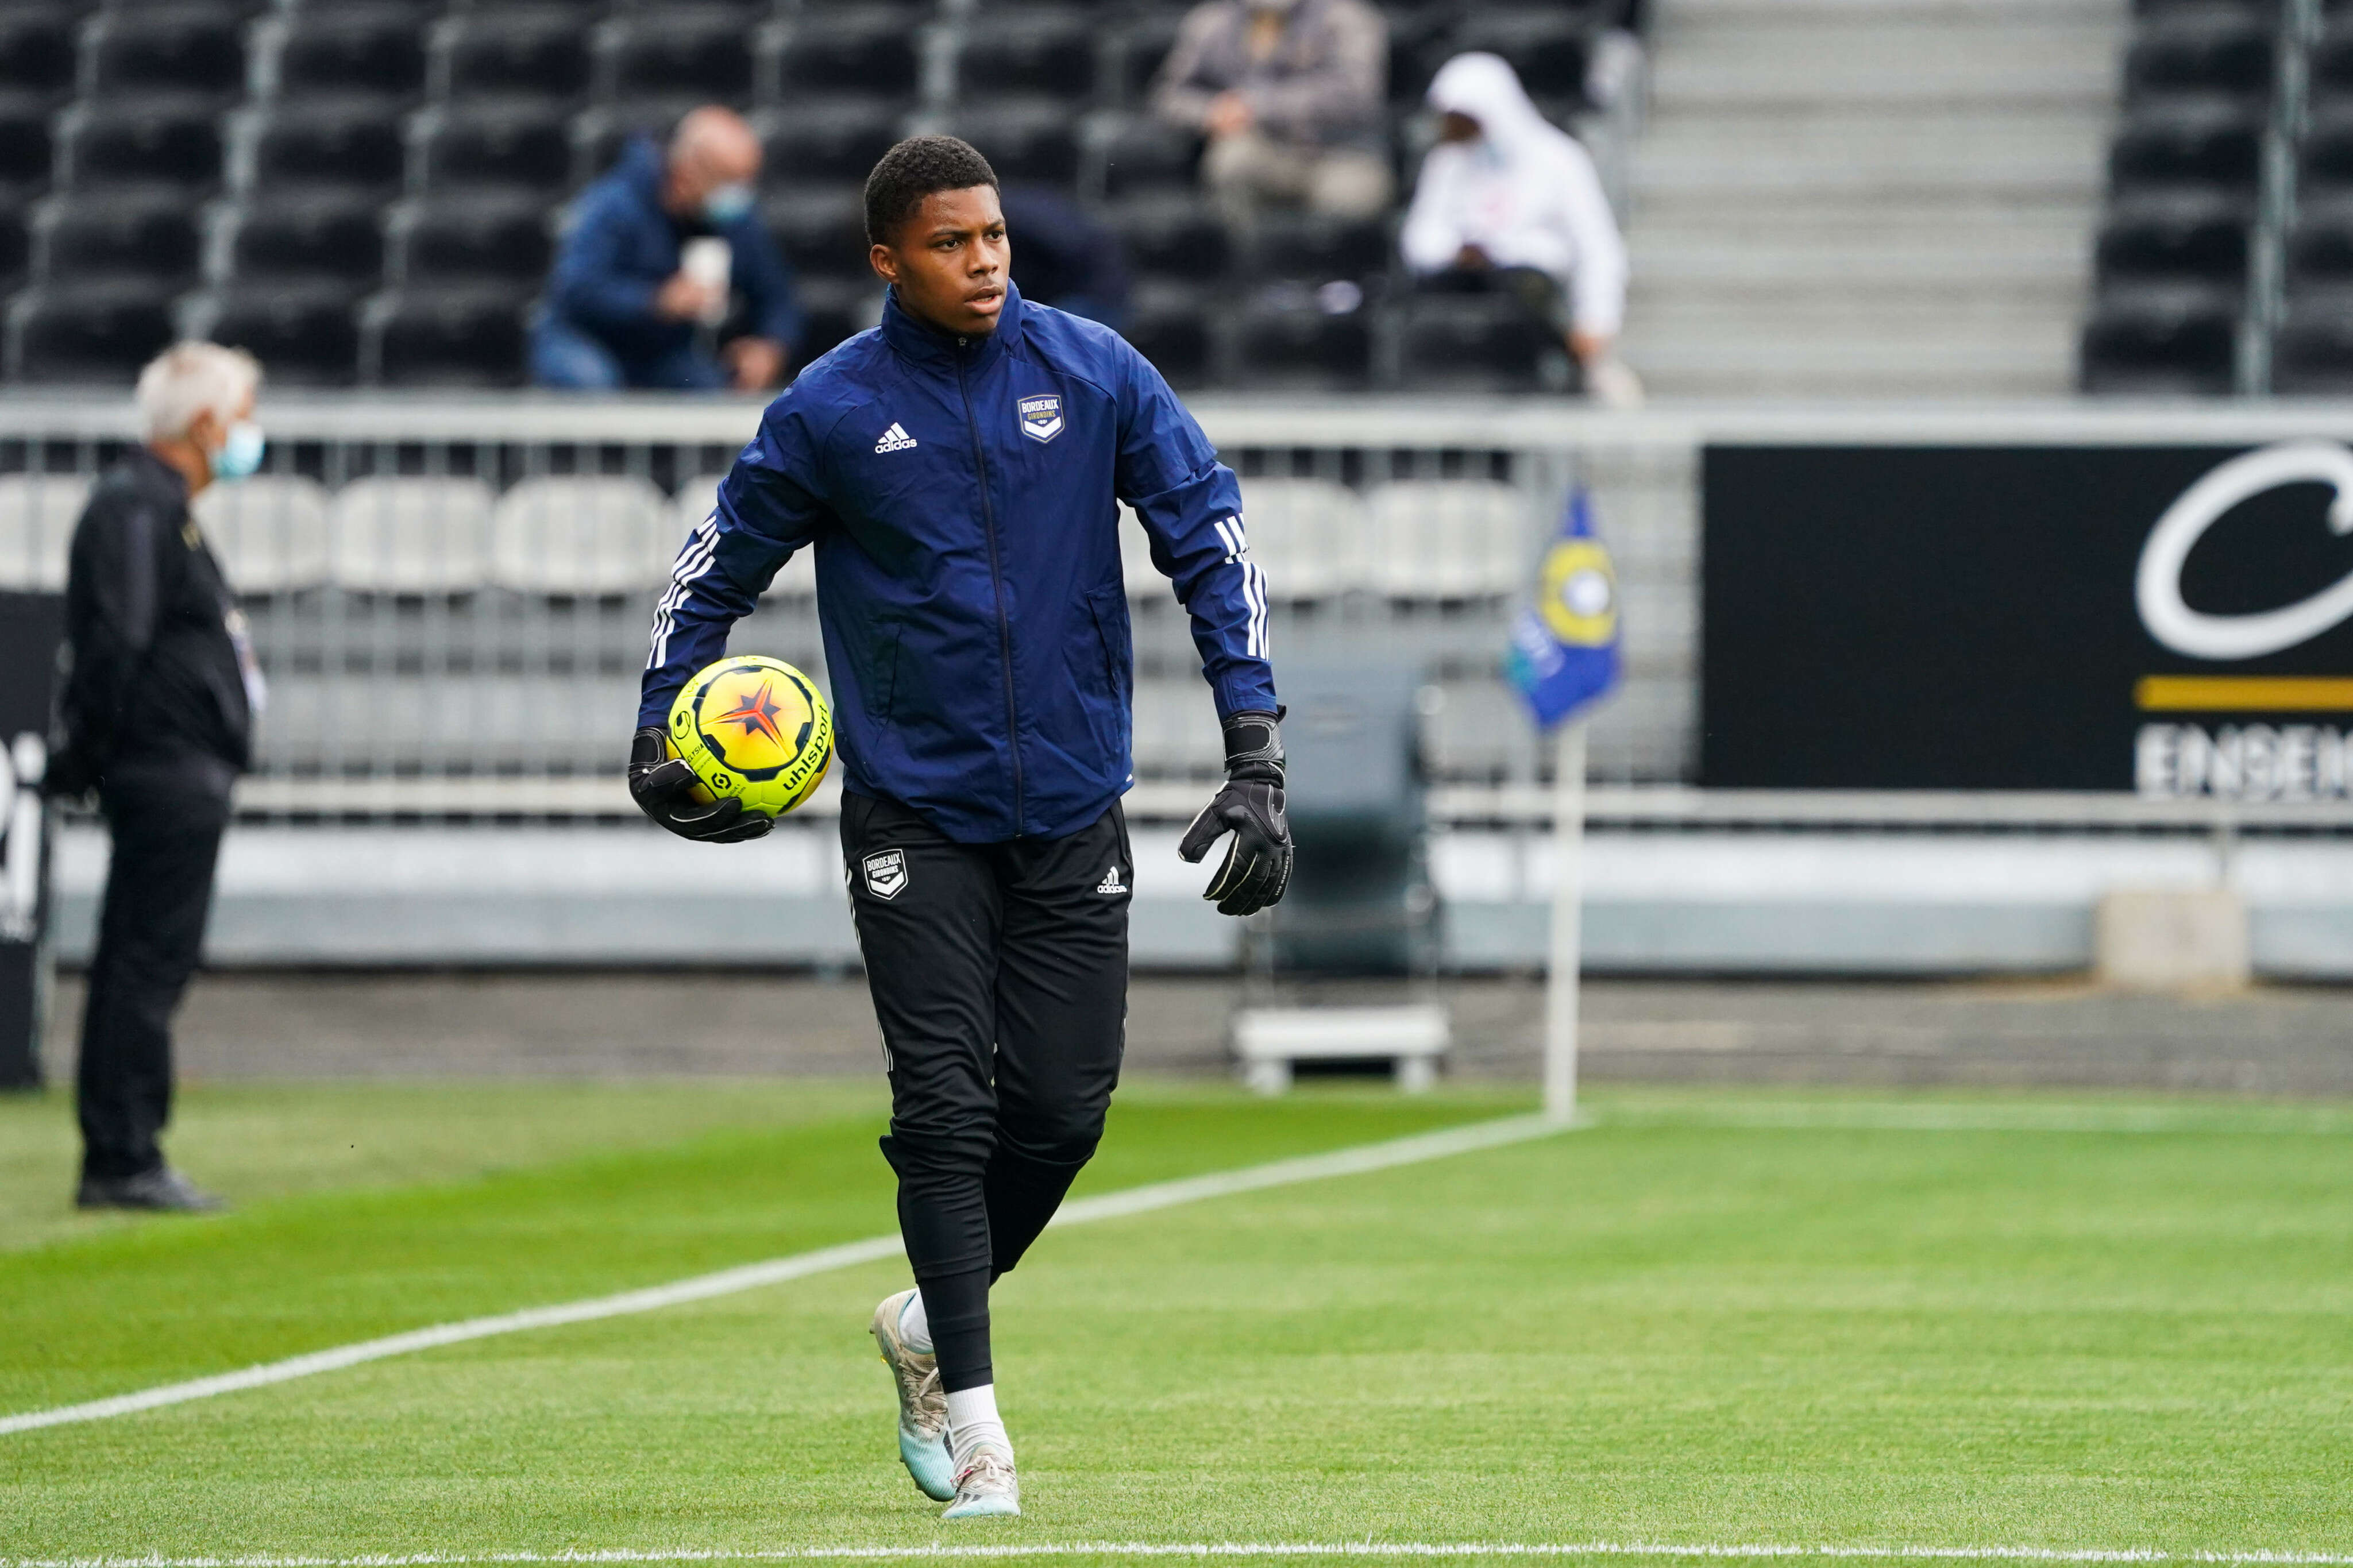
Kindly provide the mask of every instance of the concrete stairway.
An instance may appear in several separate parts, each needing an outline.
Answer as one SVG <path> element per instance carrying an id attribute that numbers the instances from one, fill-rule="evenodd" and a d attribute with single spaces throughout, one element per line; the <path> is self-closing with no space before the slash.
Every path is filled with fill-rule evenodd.
<path id="1" fill-rule="evenodd" d="M 1624 351 L 1656 395 L 1732 398 L 1973 398 L 2062 395 L 2072 388 L 2074 334 L 2085 297 L 2105 151 L 2116 116 L 2127 0 L 1665 0 L 1658 15 L 1650 123 L 1635 149 L 1629 238 L 1634 272 Z"/>

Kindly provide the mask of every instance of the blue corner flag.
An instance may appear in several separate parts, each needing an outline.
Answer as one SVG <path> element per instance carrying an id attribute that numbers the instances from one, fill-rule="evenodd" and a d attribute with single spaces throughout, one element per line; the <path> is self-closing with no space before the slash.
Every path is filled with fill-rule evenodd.
<path id="1" fill-rule="evenodd" d="M 1559 534 L 1544 557 L 1535 603 L 1517 616 L 1504 663 L 1506 679 L 1523 694 L 1539 727 L 1549 730 L 1607 695 L 1617 684 L 1620 668 L 1619 598 L 1614 569 L 1607 549 L 1594 532 L 1588 495 L 1580 486 L 1571 494 Z"/>

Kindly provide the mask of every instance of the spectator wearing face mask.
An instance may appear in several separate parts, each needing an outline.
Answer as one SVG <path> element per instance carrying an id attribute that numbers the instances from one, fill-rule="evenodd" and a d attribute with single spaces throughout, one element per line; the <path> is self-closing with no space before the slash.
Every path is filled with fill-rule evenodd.
<path id="1" fill-rule="evenodd" d="M 1159 78 L 1154 104 L 1159 118 L 1208 137 L 1202 176 L 1229 225 L 1246 226 L 1261 204 L 1302 205 L 1319 213 L 1356 218 L 1377 217 L 1388 210 L 1394 185 L 1385 148 L 1383 108 L 1387 79 L 1387 30 L 1380 14 L 1362 0 L 1208 0 L 1187 16 Z"/>
<path id="2" fill-rule="evenodd" d="M 1427 288 L 1512 293 L 1564 337 L 1595 396 L 1614 404 L 1639 400 L 1641 387 L 1615 353 L 1629 272 L 1625 247 L 1591 157 L 1577 140 L 1544 119 L 1507 62 L 1492 53 L 1467 53 L 1449 60 L 1434 78 L 1426 100 L 1441 116 L 1440 138 L 1422 165 L 1399 241 L 1404 258 Z"/>
<path id="3" fill-rule="evenodd" d="M 683 117 L 664 151 L 648 138 L 631 142 L 614 168 L 580 195 L 552 273 L 532 343 L 533 377 L 540 385 L 581 390 L 652 389 L 759 391 L 781 383 L 800 323 L 788 269 L 757 217 L 754 188 L 763 158 L 759 142 L 741 118 L 724 108 L 704 107 Z"/>

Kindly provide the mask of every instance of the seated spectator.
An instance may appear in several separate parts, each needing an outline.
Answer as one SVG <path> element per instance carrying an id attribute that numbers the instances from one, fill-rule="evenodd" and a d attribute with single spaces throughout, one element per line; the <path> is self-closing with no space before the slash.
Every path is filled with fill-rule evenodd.
<path id="1" fill-rule="evenodd" d="M 780 384 L 799 323 L 788 269 L 759 221 L 754 193 L 762 158 L 759 142 L 739 116 L 723 108 L 704 107 L 684 116 L 664 152 L 648 138 L 631 142 L 613 169 L 580 195 L 556 258 L 532 343 L 533 377 L 540 385 L 575 389 L 760 390 Z M 731 319 L 744 323 L 739 334 L 721 337 Z M 731 310 L 731 299 L 741 294 L 741 314 Z"/>
<path id="2" fill-rule="evenodd" d="M 1387 27 L 1380 15 L 1361 0 L 1206 0 L 1187 16 L 1162 70 L 1154 100 L 1160 118 L 1208 137 L 1203 176 L 1229 224 L 1245 226 L 1261 203 L 1302 204 L 1318 213 L 1357 218 L 1379 216 L 1394 194 L 1382 127 L 1387 73 Z"/>
<path id="3" fill-rule="evenodd" d="M 1441 114 L 1440 139 L 1424 161 L 1399 237 L 1404 258 L 1427 288 L 1491 290 L 1516 295 L 1563 334 L 1592 392 L 1606 402 L 1631 402 L 1641 395 L 1631 372 L 1614 357 L 1614 342 L 1622 319 L 1628 268 L 1625 248 L 1592 160 L 1577 140 L 1544 120 L 1507 61 L 1491 53 L 1466 53 L 1445 63 L 1428 91 L 1428 104 Z"/>
<path id="4" fill-rule="evenodd" d="M 1067 197 L 1035 185 L 1008 185 L 1000 196 L 1010 244 L 1012 279 L 1026 300 L 1042 303 L 1124 331 L 1128 305 L 1129 281 L 1120 240 Z"/>

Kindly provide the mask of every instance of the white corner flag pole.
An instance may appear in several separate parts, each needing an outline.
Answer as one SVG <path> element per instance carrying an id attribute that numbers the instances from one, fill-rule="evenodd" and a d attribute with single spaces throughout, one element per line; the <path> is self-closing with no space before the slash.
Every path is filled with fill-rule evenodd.
<path id="1" fill-rule="evenodd" d="M 1580 720 L 1564 724 L 1557 734 L 1553 820 L 1554 886 L 1550 931 L 1543 1069 L 1544 1115 L 1562 1124 L 1573 1119 L 1576 1108 L 1581 944 L 1581 866 L 1585 813 L 1586 723 Z"/>

